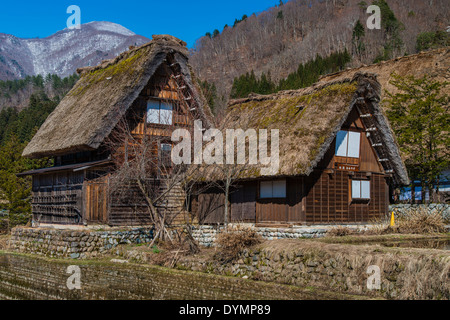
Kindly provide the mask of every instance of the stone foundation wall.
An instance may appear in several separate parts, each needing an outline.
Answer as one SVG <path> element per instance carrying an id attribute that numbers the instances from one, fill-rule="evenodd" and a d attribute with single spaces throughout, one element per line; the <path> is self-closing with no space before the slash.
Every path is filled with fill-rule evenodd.
<path id="1" fill-rule="evenodd" d="M 152 230 L 148 229 L 134 229 L 123 231 L 83 231 L 24 228 L 14 228 L 11 233 L 11 237 L 8 243 L 8 248 L 19 252 L 49 256 L 50 257 L 69 257 L 73 259 L 84 258 L 90 255 L 94 255 L 116 247 L 120 244 L 138 244 L 151 242 L 153 235 Z"/>
<path id="2" fill-rule="evenodd" d="M 300 239 L 302 238 L 307 239 L 324 237 L 328 231 L 337 226 L 319 226 L 307 227 L 281 228 L 272 228 L 256 227 L 253 225 L 248 225 L 248 226 L 257 230 L 258 234 L 262 236 L 263 239 L 269 240 L 292 239 Z M 193 228 L 192 234 L 194 238 L 201 246 L 208 247 L 212 247 L 217 237 L 224 229 L 223 227 L 211 226 L 198 226 Z M 358 230 L 366 230 L 371 226 L 365 225 L 343 225 L 342 227 Z"/>

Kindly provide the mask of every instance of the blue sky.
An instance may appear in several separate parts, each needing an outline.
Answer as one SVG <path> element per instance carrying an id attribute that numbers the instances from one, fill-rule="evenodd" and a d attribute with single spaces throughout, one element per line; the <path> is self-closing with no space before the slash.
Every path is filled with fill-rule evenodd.
<path id="1" fill-rule="evenodd" d="M 196 39 L 208 32 L 212 32 L 216 28 L 221 31 L 225 24 L 233 25 L 235 18 L 240 18 L 245 14 L 249 15 L 260 12 L 279 3 L 279 0 L 233 0 L 221 1 L 199 0 L 161 0 L 157 1 L 109 0 L 76 0 L 68 1 L 64 0 L 50 1 L 2 1 L 0 12 L 0 33 L 12 34 L 22 38 L 46 37 L 65 28 L 67 19 L 70 15 L 66 13 L 67 7 L 71 5 L 78 5 L 81 9 L 81 22 L 85 23 L 93 21 L 108 21 L 120 24 L 138 34 L 151 38 L 151 34 L 171 34 L 187 42 L 190 47 L 194 44 Z"/>

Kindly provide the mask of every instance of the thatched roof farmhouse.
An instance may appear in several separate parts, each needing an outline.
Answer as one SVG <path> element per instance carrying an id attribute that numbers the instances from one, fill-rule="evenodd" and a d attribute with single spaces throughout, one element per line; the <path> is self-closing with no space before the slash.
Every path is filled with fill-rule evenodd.
<path id="1" fill-rule="evenodd" d="M 224 128 L 240 128 L 245 118 L 246 128 L 279 130 L 280 166 L 277 174 L 269 176 L 261 175 L 261 164 L 249 166 L 238 176 L 238 187 L 230 193 L 231 221 L 243 221 L 264 224 L 362 223 L 386 215 L 388 209 L 390 186 L 409 184 L 409 178 L 393 133 L 380 105 L 381 95 L 381 86 L 375 74 L 365 73 L 354 73 L 350 78 L 342 77 L 336 80 L 320 82 L 308 88 L 281 92 L 267 96 L 255 95 L 230 102 L 228 114 L 223 123 Z M 197 215 L 207 223 L 218 223 L 223 222 L 225 200 L 218 190 L 212 189 L 198 199 Z M 221 179 L 213 173 L 209 179 Z"/>
<path id="2" fill-rule="evenodd" d="M 33 176 L 33 218 L 36 223 L 67 224 L 106 224 L 114 226 L 139 226 L 152 224 L 144 199 L 128 200 L 129 204 L 110 195 L 110 176 L 120 165 L 120 161 L 125 162 L 130 158 L 127 150 L 129 143 L 126 137 L 112 145 L 108 143 L 124 122 L 131 124 L 130 133 L 139 140 L 146 136 L 152 138 L 152 154 L 157 162 L 165 161 L 172 148 L 171 133 L 177 127 L 192 128 L 194 120 L 202 120 L 205 127 L 211 126 L 212 116 L 188 63 L 188 51 L 184 42 L 169 35 L 154 36 L 151 42 L 123 53 L 113 60 L 104 61 L 100 66 L 78 69 L 81 76 L 74 88 L 68 93 L 45 122 L 23 152 L 23 156 L 30 158 L 50 157 L 54 159 L 55 166 L 21 174 Z M 180 212 L 184 198 L 180 199 L 179 193 L 174 191 L 169 194 L 168 214 Z M 160 181 L 160 172 L 153 180 Z"/>

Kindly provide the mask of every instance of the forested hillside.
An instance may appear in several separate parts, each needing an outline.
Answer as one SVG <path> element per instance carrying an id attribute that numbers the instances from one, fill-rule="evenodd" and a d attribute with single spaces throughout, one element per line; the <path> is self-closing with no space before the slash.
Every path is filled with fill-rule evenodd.
<path id="1" fill-rule="evenodd" d="M 297 70 L 288 75 L 288 77 L 277 82 L 272 80 L 270 70 L 267 75 L 263 72 L 259 80 L 255 75 L 253 71 L 239 77 L 234 80 L 230 97 L 234 99 L 246 97 L 251 93 L 265 94 L 269 94 L 277 92 L 281 90 L 290 90 L 302 88 L 310 86 L 318 81 L 320 76 L 326 74 L 343 70 L 346 65 L 351 62 L 351 57 L 347 50 L 343 52 L 334 53 L 325 58 L 318 56 L 314 59 L 304 64 L 300 64 Z"/>
<path id="2" fill-rule="evenodd" d="M 54 75 L 50 75 L 45 78 L 40 76 L 28 77 L 22 80 L 6 81 L 0 82 L 0 91 L 3 108 L 0 112 L 0 209 L 8 210 L 10 226 L 27 222 L 30 216 L 31 208 L 30 198 L 31 192 L 31 178 L 17 178 L 17 173 L 46 166 L 50 164 L 48 159 L 36 160 L 25 159 L 21 156 L 24 148 L 51 112 L 55 109 L 59 102 L 73 86 L 78 78 L 76 75 L 62 79 Z M 17 105 L 23 106 L 21 111 Z"/>
<path id="3" fill-rule="evenodd" d="M 446 0 L 425 1 L 421 0 L 377 0 L 373 1 L 349 0 L 292 0 L 281 4 L 261 13 L 249 15 L 236 20 L 233 26 L 226 26 L 208 33 L 197 41 L 190 60 L 198 77 L 217 88 L 217 101 L 226 101 L 231 93 L 234 79 L 253 72 L 259 80 L 264 72 L 266 78 L 270 71 L 271 81 L 277 84 L 299 68 L 299 66 L 315 59 L 318 55 L 324 58 L 330 57 L 334 53 L 348 51 L 351 56 L 351 62 L 347 67 L 352 67 L 390 59 L 441 45 L 448 45 L 448 35 L 444 32 L 450 19 L 450 2 Z M 365 23 L 370 16 L 366 13 L 367 7 L 372 3 L 380 6 L 382 17 L 381 30 L 368 30 Z"/>
<path id="4" fill-rule="evenodd" d="M 30 98 L 33 94 L 37 93 L 39 95 L 45 94 L 50 99 L 55 99 L 57 100 L 63 97 L 74 85 L 78 81 L 79 77 L 77 74 L 64 78 L 60 78 L 59 76 L 50 74 L 45 77 L 40 75 L 36 76 L 28 76 L 23 79 L 17 80 L 0 81 L 0 110 L 11 108 L 15 108 L 18 112 L 29 106 Z"/>

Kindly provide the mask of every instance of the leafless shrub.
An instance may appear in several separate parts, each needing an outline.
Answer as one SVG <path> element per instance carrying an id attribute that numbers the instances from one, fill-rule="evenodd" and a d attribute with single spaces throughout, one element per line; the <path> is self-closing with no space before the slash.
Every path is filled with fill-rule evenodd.
<path id="1" fill-rule="evenodd" d="M 390 217 L 386 216 L 381 217 L 375 218 L 370 221 L 371 227 L 370 229 L 364 231 L 363 234 L 366 235 L 382 235 L 392 233 L 392 229 L 390 227 Z"/>
<path id="2" fill-rule="evenodd" d="M 397 221 L 397 225 L 396 229 L 399 233 L 420 234 L 443 233 L 445 232 L 445 223 L 442 212 L 431 212 L 424 208 L 418 208 L 416 209 L 411 209 L 408 214 L 400 216 Z"/>
<path id="3" fill-rule="evenodd" d="M 364 233 L 367 235 L 379 235 L 400 233 L 401 234 L 422 234 L 445 233 L 446 231 L 445 226 L 447 226 L 443 217 L 443 213 L 438 211 L 432 212 L 424 208 L 418 208 L 416 209 L 411 209 L 407 214 L 397 215 L 394 228 L 390 226 L 390 217 L 385 217 L 374 220 L 372 222 L 373 227 Z"/>
<path id="4" fill-rule="evenodd" d="M 339 226 L 333 228 L 327 232 L 327 235 L 333 237 L 342 237 L 355 234 L 356 232 L 356 231 L 347 227 Z"/>
<path id="5" fill-rule="evenodd" d="M 185 165 L 173 165 L 169 155 L 163 154 L 162 144 L 170 142 L 170 133 L 175 130 L 175 126 L 166 126 L 163 133 L 159 135 L 148 134 L 150 128 L 144 127 L 144 135 L 136 134 L 134 122 L 140 119 L 139 114 L 131 114 L 128 118 L 123 120 L 118 124 L 106 144 L 113 150 L 122 150 L 113 158 L 116 169 L 109 177 L 109 190 L 111 198 L 121 205 L 126 205 L 146 213 L 155 228 L 155 236 L 151 246 L 159 242 L 175 242 L 181 239 L 174 239 L 171 231 L 176 217 L 185 211 L 184 199 L 174 195 L 181 192 L 185 198 L 186 167 Z M 191 236 L 184 239 L 192 240 Z"/>
<path id="6" fill-rule="evenodd" d="M 147 262 L 148 262 L 154 265 L 162 266 L 166 267 L 173 268 L 181 258 L 182 258 L 198 252 L 192 252 L 191 248 L 187 242 L 160 242 L 158 246 L 150 248 L 151 251 L 147 254 Z"/>
<path id="7" fill-rule="evenodd" d="M 262 238 L 257 232 L 256 230 L 251 228 L 238 226 L 234 228 L 229 228 L 224 232 L 218 235 L 216 240 L 216 244 L 218 248 L 215 258 L 221 261 L 226 262 L 230 262 L 234 260 L 242 253 L 244 249 L 249 248 L 262 242 Z"/>

